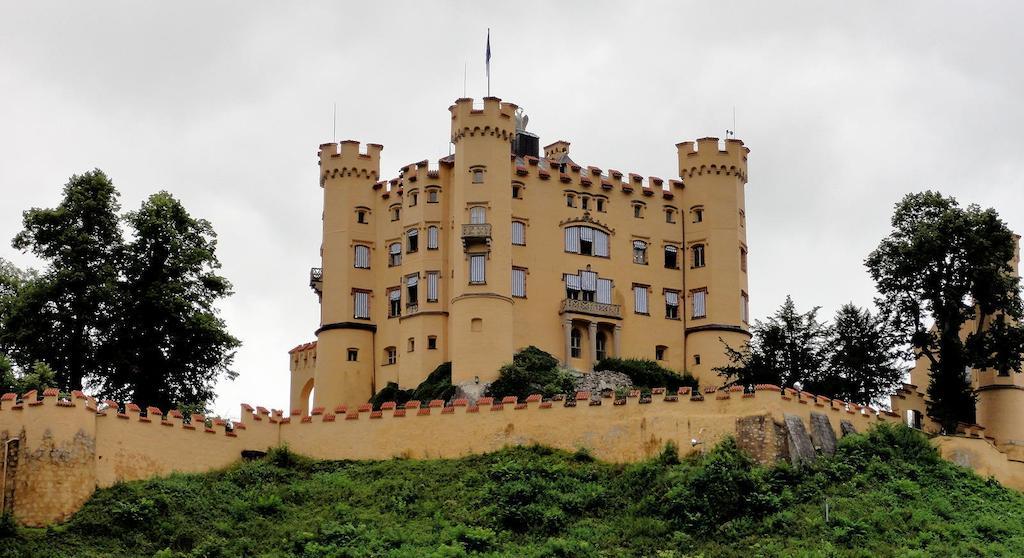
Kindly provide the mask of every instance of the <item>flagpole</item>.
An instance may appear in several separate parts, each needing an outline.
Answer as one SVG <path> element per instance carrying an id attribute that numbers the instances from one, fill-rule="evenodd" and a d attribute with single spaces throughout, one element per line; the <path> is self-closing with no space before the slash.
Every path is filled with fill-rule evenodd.
<path id="1" fill-rule="evenodd" d="M 490 97 L 491 93 L 490 82 L 490 60 L 491 56 L 490 39 L 490 30 L 488 27 L 487 34 L 486 53 L 485 57 L 486 61 L 487 92 L 487 96 Z"/>

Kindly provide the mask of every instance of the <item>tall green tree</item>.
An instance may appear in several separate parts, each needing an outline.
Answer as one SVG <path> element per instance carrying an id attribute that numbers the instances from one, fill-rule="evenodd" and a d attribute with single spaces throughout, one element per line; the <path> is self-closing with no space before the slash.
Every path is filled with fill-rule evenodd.
<path id="1" fill-rule="evenodd" d="M 48 269 L 37 277 L 20 281 L 15 295 L 5 311 L 0 344 L 10 347 L 10 354 L 19 365 L 27 367 L 38 361 L 50 362 L 56 373 L 56 381 L 64 390 L 81 389 L 91 374 L 102 375 L 105 367 L 98 354 L 107 339 L 118 274 L 117 255 L 122 242 L 118 214 L 118 194 L 112 182 L 102 171 L 95 170 L 79 175 L 74 175 L 65 186 L 61 203 L 55 208 L 32 208 L 23 213 L 23 229 L 13 240 L 13 248 L 31 252 L 48 263 Z"/>
<path id="2" fill-rule="evenodd" d="M 782 306 L 765 321 L 758 320 L 751 326 L 751 338 L 741 347 L 725 346 L 730 363 L 715 370 L 730 384 L 739 385 L 771 384 L 783 386 L 791 386 L 798 382 L 805 383 L 819 374 L 827 359 L 826 343 L 828 338 L 828 327 L 817 320 L 817 314 L 821 307 L 815 307 L 805 312 L 798 311 L 791 296 L 787 296 Z"/>
<path id="3" fill-rule="evenodd" d="M 917 356 L 924 356 L 929 363 L 931 376 L 928 388 L 929 414 L 937 419 L 947 432 L 954 431 L 958 422 L 974 422 L 974 397 L 967 372 L 967 368 L 994 368 L 1005 373 L 1021 370 L 1020 354 L 1024 351 L 1024 340 L 1019 323 L 1022 316 L 1019 279 L 1013 276 L 1010 262 L 1014 255 L 1014 235 L 994 210 L 972 205 L 962 208 L 955 199 L 928 191 L 909 195 L 896 204 L 891 223 L 893 230 L 868 257 L 865 262 L 880 294 L 879 307 L 886 309 Z M 979 318 L 971 331 L 963 331 L 966 323 L 978 314 Z"/>
<path id="4" fill-rule="evenodd" d="M 901 384 L 905 371 L 901 364 L 907 355 L 896 333 L 884 317 L 849 303 L 839 309 L 829 330 L 827 341 L 827 356 L 822 370 L 805 383 L 806 389 L 812 392 L 864 405 L 877 403 L 890 394 Z"/>
<path id="5" fill-rule="evenodd" d="M 166 408 L 183 404 L 205 404 L 213 398 L 215 382 L 222 377 L 232 379 L 237 375 L 230 368 L 239 341 L 229 333 L 214 306 L 215 302 L 231 294 L 231 284 L 216 272 L 221 266 L 216 256 L 216 235 L 209 221 L 192 217 L 178 200 L 163 190 L 149 197 L 138 210 L 128 213 L 125 220 L 134 235 L 123 251 L 123 281 L 119 283 L 117 316 L 111 348 L 113 371 L 102 381 L 103 392 L 113 395 L 131 398 L 138 403 Z"/>

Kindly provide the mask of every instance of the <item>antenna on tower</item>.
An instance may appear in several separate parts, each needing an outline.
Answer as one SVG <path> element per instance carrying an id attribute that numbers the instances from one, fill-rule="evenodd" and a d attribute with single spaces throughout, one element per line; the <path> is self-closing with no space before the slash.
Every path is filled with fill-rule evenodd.
<path id="1" fill-rule="evenodd" d="M 736 111 L 734 105 L 733 110 L 733 118 L 732 129 L 726 130 L 726 138 L 730 137 L 735 138 L 736 136 Z"/>

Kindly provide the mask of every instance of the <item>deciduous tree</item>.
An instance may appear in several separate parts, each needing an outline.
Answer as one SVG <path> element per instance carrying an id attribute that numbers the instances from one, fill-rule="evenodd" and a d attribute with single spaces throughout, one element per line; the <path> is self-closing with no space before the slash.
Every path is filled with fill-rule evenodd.
<path id="1" fill-rule="evenodd" d="M 1009 263 L 1014 255 L 1014 235 L 993 209 L 983 209 L 976 205 L 961 207 L 955 199 L 929 191 L 908 195 L 896 205 L 892 220 L 892 231 L 869 256 L 865 262 L 881 296 L 879 306 L 888 312 L 918 356 L 924 356 L 930 364 L 931 379 L 928 388 L 929 414 L 939 420 L 946 431 L 954 431 L 958 422 L 974 421 L 974 398 L 967 373 L 967 368 L 994 368 L 1005 373 L 1021 370 L 1020 354 L 1024 351 L 1024 340 L 1019 323 L 1022 316 L 1019 283 Z M 977 315 L 977 321 L 971 331 L 963 331 L 965 324 Z"/>

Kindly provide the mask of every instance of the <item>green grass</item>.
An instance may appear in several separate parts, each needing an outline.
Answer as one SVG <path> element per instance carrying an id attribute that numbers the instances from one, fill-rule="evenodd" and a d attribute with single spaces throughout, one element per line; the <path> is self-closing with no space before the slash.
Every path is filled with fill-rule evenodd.
<path id="1" fill-rule="evenodd" d="M 1024 496 L 940 459 L 920 434 L 904 427 L 884 427 L 842 440 L 838 455 L 799 472 L 788 466 L 757 467 L 728 440 L 701 458 L 679 459 L 671 446 L 655 459 L 627 466 L 597 462 L 586 452 L 567 453 L 540 447 L 516 448 L 458 460 L 349 462 L 311 461 L 278 449 L 267 458 L 205 475 L 186 475 L 122 484 L 99 491 L 68 523 L 43 530 L 19 530 L 0 543 L 0 556 L 81 557 L 113 556 L 204 557 L 273 556 L 277 557 L 620 556 L 680 557 L 685 556 L 1024 556 Z M 823 515 L 826 500 L 831 511 L 828 523 Z"/>

